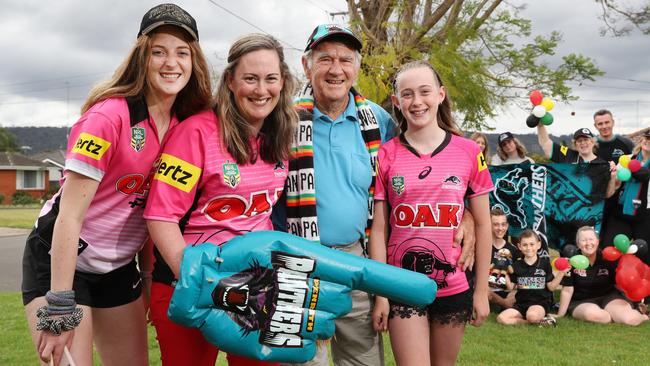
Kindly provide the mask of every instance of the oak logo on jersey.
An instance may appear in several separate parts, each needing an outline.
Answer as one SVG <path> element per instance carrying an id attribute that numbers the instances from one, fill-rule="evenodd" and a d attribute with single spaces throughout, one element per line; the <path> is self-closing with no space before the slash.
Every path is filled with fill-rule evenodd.
<path id="1" fill-rule="evenodd" d="M 459 226 L 461 205 L 452 203 L 436 203 L 434 208 L 432 204 L 418 204 L 414 207 L 408 204 L 403 203 L 394 208 L 393 213 L 396 227 L 429 228 L 437 227 L 442 228 L 456 228 Z"/>
<path id="2" fill-rule="evenodd" d="M 223 175 L 223 179 L 226 184 L 232 188 L 234 188 L 240 183 L 241 179 L 241 175 L 236 163 L 225 162 L 222 166 Z"/>
<path id="3" fill-rule="evenodd" d="M 136 152 L 140 152 L 144 149 L 146 133 L 144 128 L 140 127 L 132 127 L 131 130 L 131 146 Z"/>
<path id="4" fill-rule="evenodd" d="M 170 154 L 162 153 L 158 163 L 154 179 L 168 184 L 176 188 L 185 192 L 190 192 L 192 188 L 196 185 L 201 174 L 202 169 Z"/>
<path id="5" fill-rule="evenodd" d="M 100 160 L 112 143 L 101 138 L 88 133 L 82 132 L 79 136 L 72 151 L 74 153 L 78 153 L 96 160 Z"/>
<path id="6" fill-rule="evenodd" d="M 484 157 L 482 152 L 479 152 L 476 157 L 477 158 L 478 166 L 478 170 L 479 172 L 484 170 L 487 169 L 487 163 L 485 157 Z"/>
<path id="7" fill-rule="evenodd" d="M 405 191 L 405 178 L 402 176 L 393 176 L 391 179 L 391 185 L 394 192 L 399 195 Z"/>

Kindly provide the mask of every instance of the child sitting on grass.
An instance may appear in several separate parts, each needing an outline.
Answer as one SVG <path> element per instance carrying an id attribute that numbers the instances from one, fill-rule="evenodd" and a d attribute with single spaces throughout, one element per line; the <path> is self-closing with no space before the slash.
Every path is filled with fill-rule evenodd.
<path id="1" fill-rule="evenodd" d="M 514 271 L 508 282 L 508 290 L 517 289 L 515 297 L 516 302 L 512 308 L 505 310 L 498 315 L 497 322 L 506 325 L 527 324 L 538 324 L 544 326 L 555 326 L 555 319 L 547 315 L 551 307 L 551 293 L 558 285 L 568 270 L 558 272 L 554 277 L 549 259 L 538 257 L 537 253 L 541 246 L 541 241 L 537 233 L 530 229 L 525 229 L 521 235 L 518 246 L 523 256 L 514 262 L 513 267 Z"/>
<path id="2" fill-rule="evenodd" d="M 490 291 L 488 294 L 488 299 L 490 303 L 490 308 L 492 312 L 499 312 L 512 307 L 515 301 L 515 291 L 506 291 L 506 278 L 510 276 L 511 271 L 505 269 L 503 262 L 507 260 L 499 252 L 503 253 L 506 249 L 510 254 L 510 258 L 508 258 L 506 267 L 512 268 L 511 264 L 521 255 L 515 246 L 505 239 L 509 227 L 506 215 L 502 209 L 498 208 L 490 210 L 492 234 L 492 252 L 489 281 Z"/>

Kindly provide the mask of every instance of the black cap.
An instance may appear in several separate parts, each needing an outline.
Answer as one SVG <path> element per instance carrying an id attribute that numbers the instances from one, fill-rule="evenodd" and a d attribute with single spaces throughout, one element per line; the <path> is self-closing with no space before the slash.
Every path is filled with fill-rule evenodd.
<path id="1" fill-rule="evenodd" d="M 505 141 L 514 139 L 514 137 L 512 133 L 508 132 L 503 132 L 505 133 L 501 133 L 498 138 L 498 144 L 500 145 Z"/>
<path id="2" fill-rule="evenodd" d="M 576 140 L 581 137 L 595 138 L 592 132 L 587 128 L 580 128 L 574 133 L 573 138 L 575 140 Z"/>
<path id="3" fill-rule="evenodd" d="M 199 40 L 197 27 L 195 19 L 187 12 L 175 4 L 161 4 L 152 8 L 143 16 L 138 36 L 144 35 L 163 25 L 173 25 L 181 28 L 188 32 L 195 42 Z"/>
<path id="4" fill-rule="evenodd" d="M 363 45 L 361 41 L 349 28 L 334 24 L 321 24 L 314 29 L 308 40 L 305 50 L 305 52 L 310 50 L 317 46 L 321 42 L 325 40 L 333 40 L 337 39 L 351 46 L 354 50 L 360 51 Z"/>

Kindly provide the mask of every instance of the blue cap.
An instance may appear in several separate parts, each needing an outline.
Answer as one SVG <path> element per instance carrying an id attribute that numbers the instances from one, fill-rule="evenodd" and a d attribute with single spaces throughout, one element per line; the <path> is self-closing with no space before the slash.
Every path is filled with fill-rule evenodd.
<path id="1" fill-rule="evenodd" d="M 317 46 L 321 42 L 325 40 L 332 40 L 337 39 L 351 46 L 358 51 L 362 49 L 362 42 L 349 28 L 335 24 L 321 24 L 315 28 L 309 37 L 305 52 L 310 50 Z"/>

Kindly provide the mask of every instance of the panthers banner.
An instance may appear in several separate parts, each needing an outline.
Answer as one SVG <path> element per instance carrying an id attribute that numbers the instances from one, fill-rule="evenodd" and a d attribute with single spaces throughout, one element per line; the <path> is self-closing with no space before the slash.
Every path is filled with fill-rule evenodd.
<path id="1" fill-rule="evenodd" d="M 509 234 L 516 238 L 525 228 L 532 228 L 540 234 L 543 244 L 542 256 L 547 247 L 561 249 L 565 244 L 574 242 L 577 229 L 582 226 L 592 226 L 600 231 L 606 189 L 610 175 L 608 163 L 554 164 L 538 164 L 522 163 L 513 165 L 493 166 L 489 167 L 495 189 L 490 195 L 490 204 L 492 208 L 499 207 L 506 213 L 510 227 Z"/>

